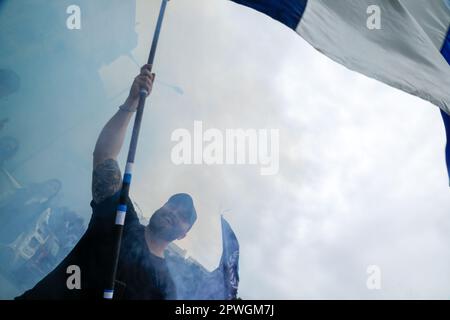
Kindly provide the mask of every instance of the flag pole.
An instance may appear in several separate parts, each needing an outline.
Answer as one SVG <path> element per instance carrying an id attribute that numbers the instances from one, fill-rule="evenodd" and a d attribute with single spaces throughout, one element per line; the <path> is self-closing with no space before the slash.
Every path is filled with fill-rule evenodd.
<path id="1" fill-rule="evenodd" d="M 113 299 L 116 275 L 120 252 L 121 243 L 127 208 L 127 204 L 132 175 L 132 171 L 134 163 L 140 129 L 147 95 L 149 94 L 144 88 L 140 92 L 139 102 L 135 119 L 128 153 L 127 162 L 124 174 L 120 195 L 119 202 L 116 213 L 115 224 L 113 225 L 114 231 L 112 262 L 111 269 L 108 275 L 106 287 L 103 294 L 103 298 L 108 300 Z M 162 0 L 162 1 L 148 60 L 148 64 L 153 65 L 166 7 L 169 0 Z"/>

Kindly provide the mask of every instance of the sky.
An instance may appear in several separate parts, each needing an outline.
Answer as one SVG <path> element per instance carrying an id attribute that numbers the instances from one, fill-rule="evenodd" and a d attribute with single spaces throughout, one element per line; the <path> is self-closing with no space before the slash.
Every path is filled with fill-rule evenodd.
<path id="1" fill-rule="evenodd" d="M 447 299 L 450 292 L 450 253 L 446 246 L 450 241 L 450 198 L 444 154 L 445 134 L 439 110 L 429 103 L 351 71 L 323 56 L 291 30 L 263 15 L 225 0 L 169 1 L 154 68 L 157 80 L 145 111 L 131 194 L 147 218 L 174 193 L 185 192 L 192 194 L 199 218 L 187 238 L 178 242 L 194 258 L 211 270 L 218 266 L 221 253 L 220 213 L 224 211 L 240 242 L 240 298 L 249 299 Z M 126 97 L 126 90 L 139 69 L 135 62 L 142 64 L 146 61 L 160 1 L 138 0 L 136 10 L 137 45 L 132 51 L 133 60 L 125 54 L 101 64 L 95 75 L 101 83 L 103 96 L 83 84 L 70 86 L 86 91 L 78 99 L 90 102 L 77 109 L 46 106 L 44 110 L 32 107 L 12 108 L 10 104 L 25 103 L 31 98 L 22 92 L 4 102 L 2 108 L 16 125 L 5 129 L 6 134 L 21 136 L 22 147 L 14 163 L 9 164 L 18 178 L 25 183 L 57 176 L 64 182 L 61 201 L 78 210 L 85 218 L 89 218 L 91 156 L 95 140 L 103 125 Z M 230 129 L 278 129 L 280 133 L 280 169 L 277 175 L 261 176 L 258 167 L 250 165 L 176 165 L 171 162 L 171 133 L 178 128 L 193 130 L 194 121 L 202 121 L 205 128 Z M 83 68 L 84 64 L 66 59 L 55 72 L 55 79 L 60 76 L 70 81 L 67 74 Z M 367 289 L 367 267 L 377 265 L 381 272 L 381 289 Z M 23 66 L 23 88 L 41 87 Z M 60 96 L 57 89 L 69 90 L 56 81 L 44 87 L 52 86 L 52 101 L 68 99 Z M 125 166 L 125 152 L 121 152 L 121 168 Z M 48 126 L 36 125 L 41 113 L 44 123 Z M 170 88 L 167 84 L 181 88 L 181 93 Z M 71 45 L 82 47 L 74 38 Z M 36 154 L 41 145 L 47 149 Z"/>

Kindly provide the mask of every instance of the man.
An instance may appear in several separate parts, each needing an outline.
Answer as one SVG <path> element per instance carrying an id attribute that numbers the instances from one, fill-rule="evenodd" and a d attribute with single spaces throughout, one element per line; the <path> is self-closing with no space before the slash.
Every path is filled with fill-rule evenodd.
<path id="1" fill-rule="evenodd" d="M 145 65 L 134 81 L 126 101 L 104 127 L 97 141 L 94 153 L 94 165 L 92 185 L 92 205 L 93 213 L 87 231 L 69 255 L 50 273 L 32 289 L 25 293 L 17 299 L 93 299 L 103 298 L 103 289 L 107 288 L 107 276 L 112 264 L 113 236 L 113 228 L 121 185 L 121 174 L 117 161 L 117 157 L 123 145 L 127 128 L 138 106 L 140 89 L 145 89 L 150 94 L 155 76 L 151 71 L 150 65 Z M 132 203 L 128 198 L 128 209 L 125 222 L 114 295 L 114 299 L 175 299 L 175 288 L 164 258 L 164 251 L 172 241 L 185 237 L 197 218 L 192 199 L 188 194 L 175 194 L 167 202 L 153 214 L 148 225 L 144 226 L 140 224 Z M 78 266 L 81 272 L 81 289 L 76 288 L 76 282 L 68 271 L 68 266 Z"/>

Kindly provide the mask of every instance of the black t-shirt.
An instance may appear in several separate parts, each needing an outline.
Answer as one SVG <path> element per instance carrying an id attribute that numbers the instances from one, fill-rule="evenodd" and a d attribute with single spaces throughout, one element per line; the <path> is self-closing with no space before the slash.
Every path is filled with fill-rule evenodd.
<path id="1" fill-rule="evenodd" d="M 101 299 L 107 286 L 107 278 L 112 265 L 113 235 L 116 210 L 118 202 L 119 192 L 98 204 L 91 202 L 93 213 L 87 230 L 75 247 L 62 262 L 33 288 L 15 299 Z M 115 286 L 114 299 L 175 299 L 175 287 L 165 260 L 152 254 L 148 249 L 144 234 L 144 226 L 140 224 L 132 203 L 128 201 L 127 210 Z M 78 265 L 81 271 L 81 289 L 68 289 L 66 282 L 71 274 L 67 274 L 67 268 L 71 265 Z"/>

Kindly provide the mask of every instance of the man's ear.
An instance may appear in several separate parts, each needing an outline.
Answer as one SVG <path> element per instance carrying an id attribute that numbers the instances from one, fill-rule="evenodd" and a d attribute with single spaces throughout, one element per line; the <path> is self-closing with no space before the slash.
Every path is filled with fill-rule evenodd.
<path id="1" fill-rule="evenodd" d="M 185 232 L 184 234 L 177 238 L 177 240 L 181 240 L 185 238 L 187 234 Z"/>

